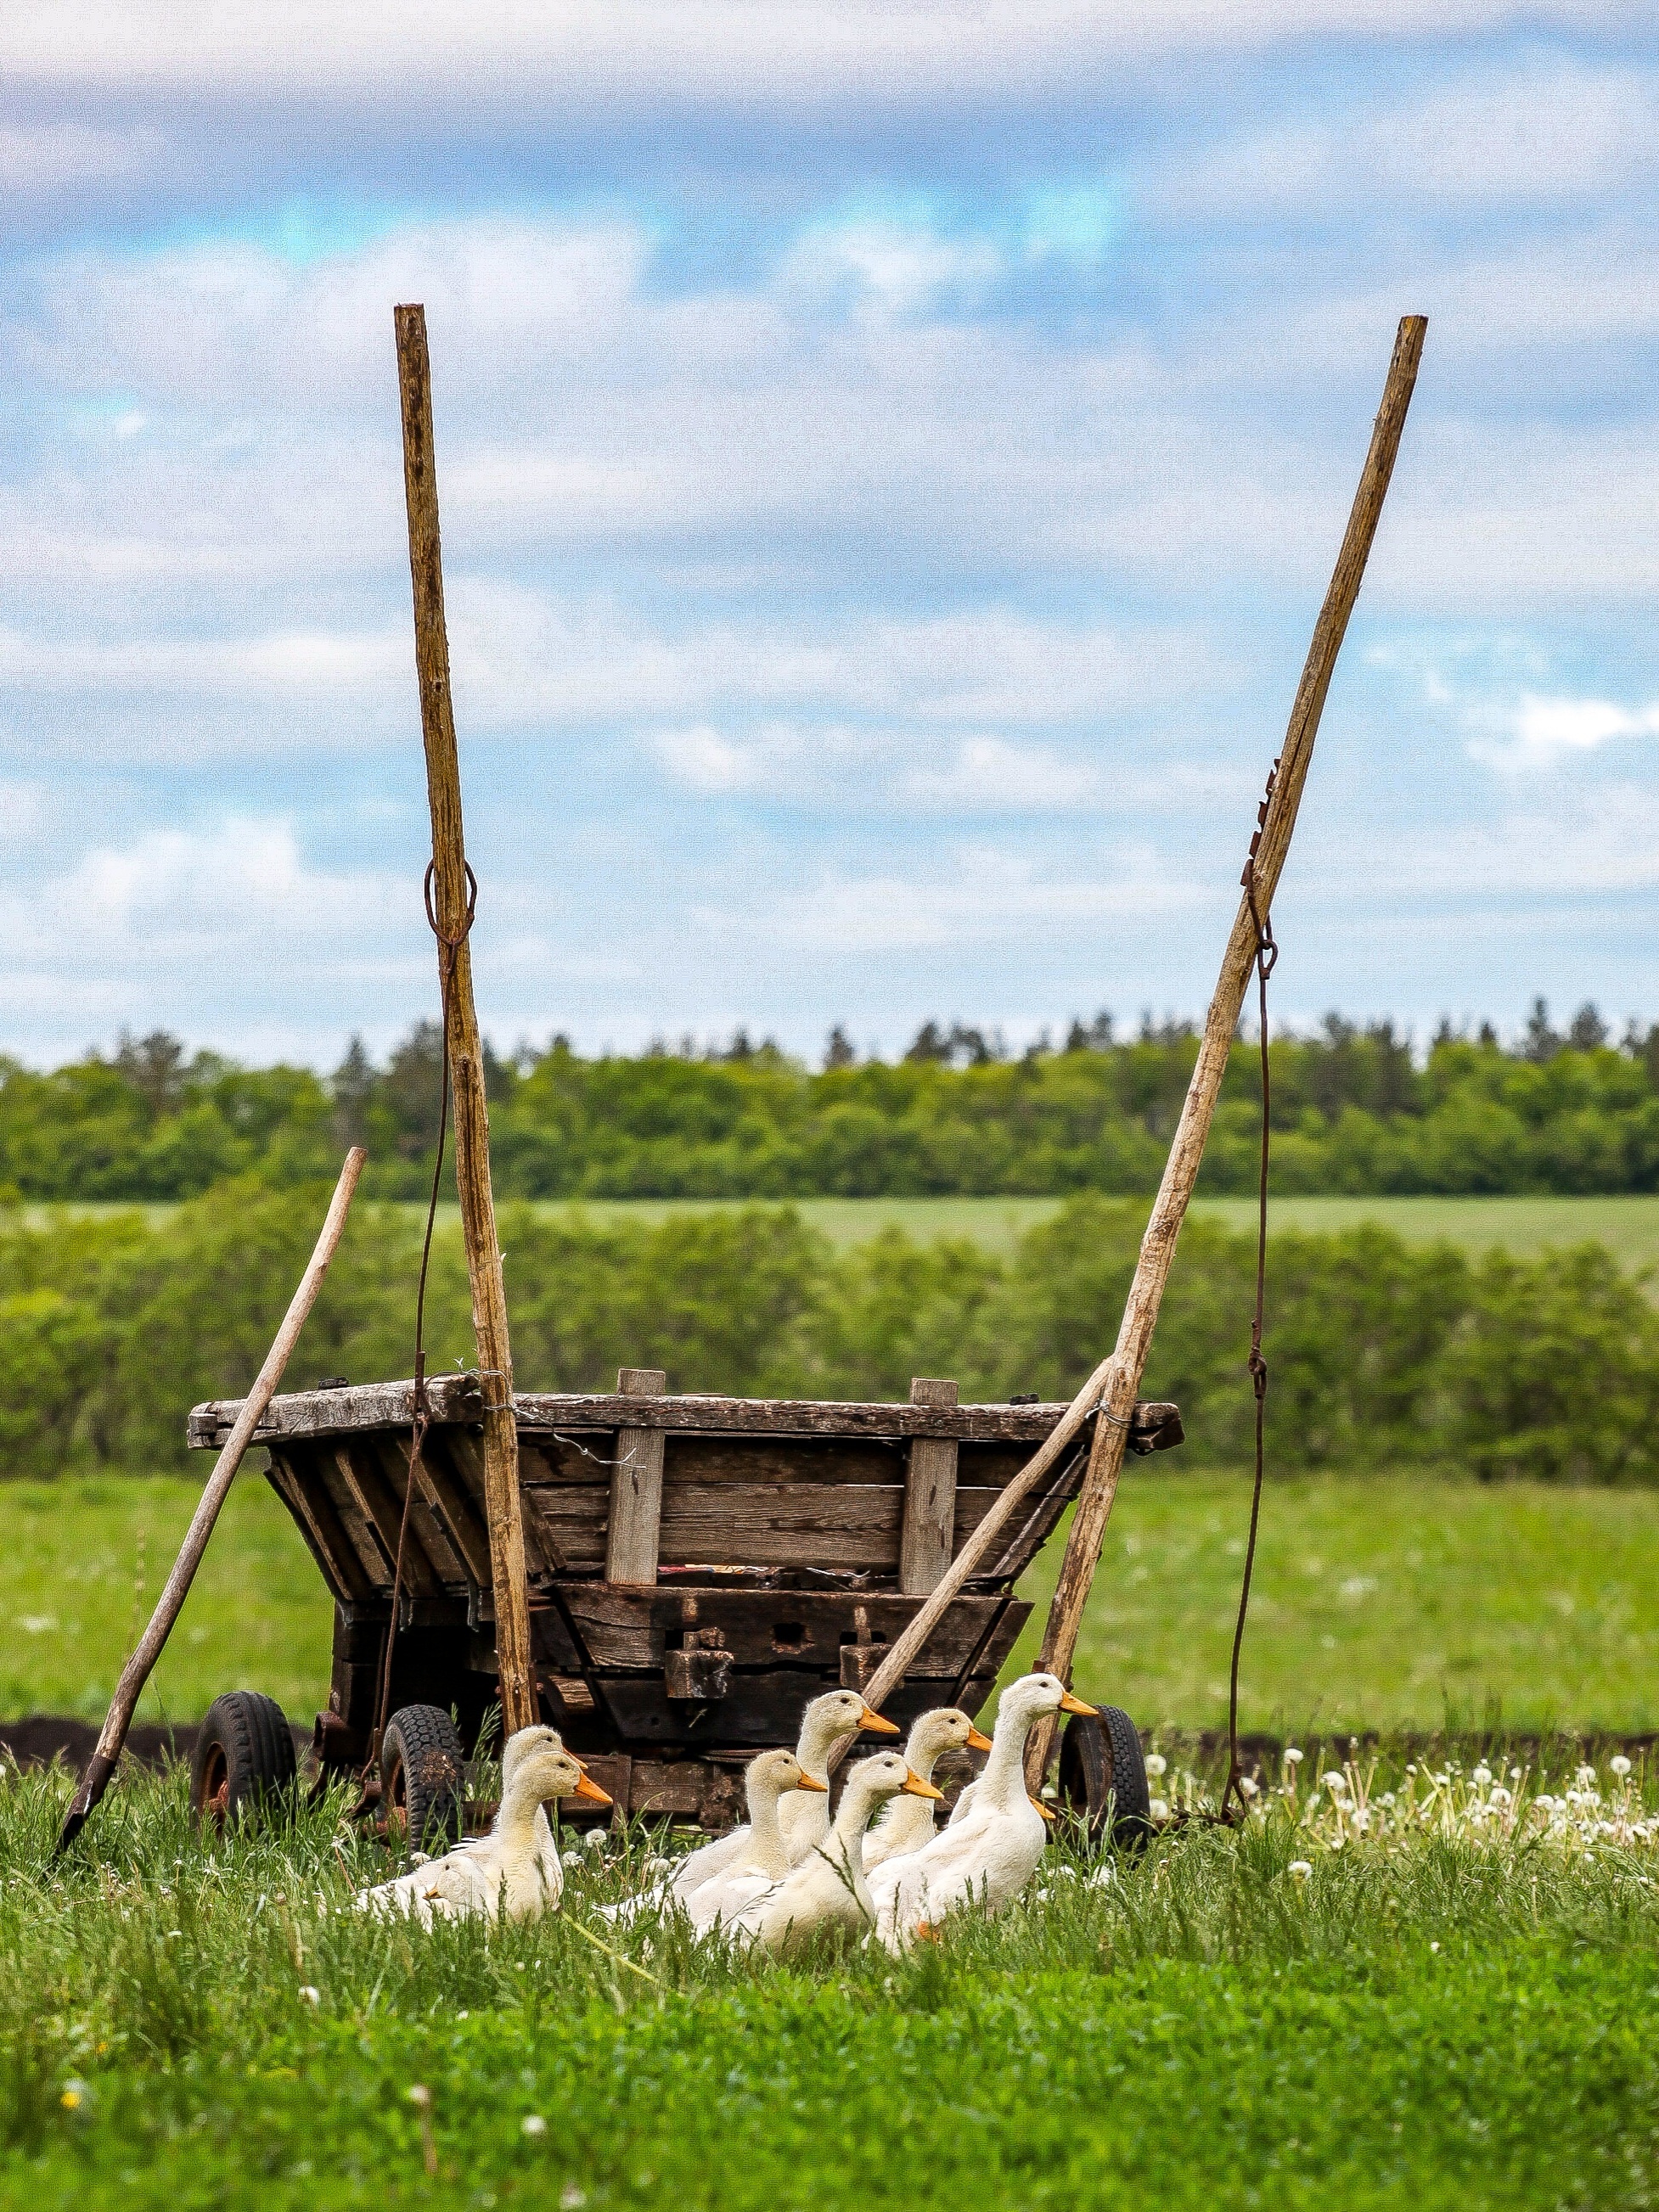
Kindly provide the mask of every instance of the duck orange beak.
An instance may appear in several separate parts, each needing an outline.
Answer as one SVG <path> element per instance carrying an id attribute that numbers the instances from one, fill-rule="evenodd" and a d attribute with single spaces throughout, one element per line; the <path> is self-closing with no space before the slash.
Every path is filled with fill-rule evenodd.
<path id="1" fill-rule="evenodd" d="M 866 1705 L 862 1710 L 859 1725 L 860 1729 L 879 1734 L 896 1735 L 901 1732 L 896 1725 Z"/>
<path id="2" fill-rule="evenodd" d="M 799 1790 L 819 1794 L 829 1794 L 829 1784 L 803 1772 L 794 1787 Z"/>
<path id="3" fill-rule="evenodd" d="M 907 1770 L 906 1779 L 901 1786 L 901 1794 L 907 1794 L 943 1802 L 943 1792 L 930 1783 L 924 1780 L 912 1770 Z"/>
<path id="4" fill-rule="evenodd" d="M 1030 1797 L 1029 1802 L 1045 1820 L 1053 1823 L 1057 1820 L 1057 1814 L 1049 1807 L 1037 1798 Z"/>
<path id="5" fill-rule="evenodd" d="M 992 1739 L 975 1727 L 970 1727 L 965 1747 L 975 1751 L 988 1753 L 993 1747 Z"/>
<path id="6" fill-rule="evenodd" d="M 1098 1717 L 1098 1709 L 1084 1702 L 1069 1691 L 1063 1694 L 1059 1710 L 1073 1714 L 1085 1717 Z"/>
<path id="7" fill-rule="evenodd" d="M 580 1778 L 574 1796 L 577 1798 L 608 1807 L 613 1803 L 613 1799 L 586 1775 L 584 1771 Z"/>

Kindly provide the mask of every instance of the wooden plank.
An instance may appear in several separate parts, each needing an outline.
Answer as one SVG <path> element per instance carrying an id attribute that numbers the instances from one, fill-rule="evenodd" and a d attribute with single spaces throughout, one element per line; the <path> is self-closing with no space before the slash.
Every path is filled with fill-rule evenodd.
<path id="1" fill-rule="evenodd" d="M 1058 1403 L 932 1407 L 886 1403 L 749 1400 L 709 1395 L 664 1395 L 648 1407 L 616 1394 L 518 1393 L 514 1402 L 520 1432 L 613 1431 L 626 1423 L 677 1431 L 906 1438 L 937 1435 L 964 1441 L 1042 1443 L 1069 1409 Z M 408 1429 L 413 1419 L 413 1383 L 399 1382 L 275 1396 L 254 1433 L 254 1441 L 351 1434 L 381 1428 Z M 478 1376 L 464 1373 L 433 1377 L 428 1384 L 434 1423 L 477 1425 L 483 1414 Z M 193 1448 L 216 1448 L 234 1424 L 241 1400 L 204 1402 L 188 1417 L 187 1440 Z M 1146 1446 L 1179 1419 L 1176 1407 L 1164 1401 L 1139 1401 L 1133 1411 L 1129 1449 Z"/>
<path id="2" fill-rule="evenodd" d="M 524 1490 L 526 1557 L 556 1554 L 562 1564 L 557 1571 L 601 1571 L 605 1564 L 606 1528 L 611 1498 L 609 1487 L 597 1483 L 580 1488 L 572 1486 L 533 1486 Z"/>
<path id="3" fill-rule="evenodd" d="M 481 1437 L 470 1428 L 458 1426 L 447 1430 L 444 1441 L 481 1522 L 484 1519 L 484 1456 Z M 527 1514 L 520 1522 L 526 1576 L 540 1583 L 562 1570 L 566 1560 L 557 1542 L 550 1539 L 544 1527 L 532 1526 Z M 523 1477 L 535 1469 L 529 1454 L 520 1460 L 521 1499 L 525 1497 Z"/>
<path id="4" fill-rule="evenodd" d="M 648 1428 L 625 1420 L 619 1424 L 610 1492 L 605 1571 L 606 1581 L 624 1585 L 653 1585 L 656 1581 L 662 1513 L 665 1434 L 662 1427 Z M 623 1401 L 662 1395 L 667 1377 L 662 1370 L 623 1368 L 618 1375 L 618 1396 Z"/>
<path id="5" fill-rule="evenodd" d="M 354 1481 L 348 1479 L 340 1464 L 341 1446 L 331 1445 L 306 1455 L 304 1479 L 313 1493 L 321 1491 L 331 1502 L 362 1564 L 371 1596 L 389 1600 L 392 1577 L 392 1562 L 379 1537 L 373 1519 L 364 1509 Z"/>
<path id="6" fill-rule="evenodd" d="M 488 1590 L 491 1586 L 489 1540 L 478 1498 L 463 1477 L 452 1449 L 454 1440 L 440 1429 L 428 1429 L 422 1452 L 422 1473 L 429 1497 L 441 1510 L 453 1547 L 459 1555 L 467 1577 L 476 1589 Z"/>
<path id="7" fill-rule="evenodd" d="M 644 1407 L 615 1396 L 521 1393 L 515 1400 L 521 1429 L 566 1431 L 632 1424 L 684 1431 L 897 1438 L 929 1435 L 966 1440 L 1042 1443 L 1067 1409 L 1060 1404 L 927 1407 L 882 1402 L 766 1401 L 695 1395 L 664 1396 Z M 1173 1406 L 1148 1402 L 1135 1410 L 1134 1430 L 1150 1437 L 1176 1413 Z"/>
<path id="8" fill-rule="evenodd" d="M 414 1414 L 414 1382 L 406 1380 L 319 1391 L 274 1395 L 254 1432 L 255 1442 L 282 1436 L 317 1437 L 385 1428 L 410 1428 Z M 432 1376 L 427 1384 L 433 1421 L 480 1423 L 484 1411 L 479 1376 L 471 1371 Z M 187 1441 L 192 1448 L 216 1448 L 236 1421 L 243 1400 L 206 1401 L 192 1409 L 187 1421 Z"/>
<path id="9" fill-rule="evenodd" d="M 392 1494 L 376 1456 L 371 1455 L 371 1438 L 336 1445 L 333 1459 L 343 1482 L 383 1548 L 388 1568 L 395 1572 L 402 1508 L 401 1497 Z M 437 1595 L 441 1584 L 413 1531 L 404 1550 L 402 1582 L 405 1591 L 415 1595 Z"/>
<path id="10" fill-rule="evenodd" d="M 955 1523 L 958 1443 L 953 1437 L 915 1437 L 909 1443 L 899 1559 L 899 1589 L 906 1595 L 924 1595 L 933 1588 L 950 1563 Z M 913 1378 L 910 1388 L 911 1402 L 917 1406 L 954 1407 L 958 1398 L 956 1382 L 939 1378 Z"/>
<path id="11" fill-rule="evenodd" d="M 664 1503 L 659 1552 L 664 1563 L 847 1567 L 896 1575 L 903 1491 L 871 1485 L 678 1483 Z"/>
<path id="12" fill-rule="evenodd" d="M 418 1543 L 431 1566 L 434 1578 L 442 1586 L 457 1589 L 471 1582 L 463 1554 L 451 1540 L 433 1509 L 434 1492 L 424 1453 L 416 1474 L 410 1505 L 409 1530 L 410 1544 Z M 409 1441 L 382 1432 L 363 1441 L 362 1449 L 376 1456 L 388 1489 L 400 1507 L 409 1474 Z"/>
<path id="13" fill-rule="evenodd" d="M 675 1433 L 667 1437 L 664 1477 L 666 1493 L 679 1481 L 792 1482 L 800 1484 L 874 1484 L 887 1486 L 902 1486 L 906 1474 L 906 1449 L 897 1439 L 752 1436 L 687 1435 Z"/>
<path id="14" fill-rule="evenodd" d="M 273 1455 L 266 1478 L 301 1529 L 335 1599 L 349 1602 L 366 1599 L 374 1586 L 325 1489 L 319 1485 L 309 1486 L 282 1455 Z"/>
<path id="15" fill-rule="evenodd" d="M 660 1668 L 670 1639 L 678 1642 L 688 1625 L 718 1629 L 741 1670 L 793 1665 L 830 1676 L 836 1672 L 842 1640 L 854 1632 L 852 1609 L 846 1596 L 802 1591 L 732 1591 L 708 1587 L 634 1590 L 606 1583 L 574 1581 L 560 1583 L 557 1593 L 595 1668 Z M 963 1596 L 929 1644 L 924 1666 L 948 1678 L 972 1662 L 981 1638 L 1007 1601 L 996 1595 Z M 860 1596 L 874 1640 L 892 1641 L 914 1616 L 920 1601 L 888 1592 Z"/>

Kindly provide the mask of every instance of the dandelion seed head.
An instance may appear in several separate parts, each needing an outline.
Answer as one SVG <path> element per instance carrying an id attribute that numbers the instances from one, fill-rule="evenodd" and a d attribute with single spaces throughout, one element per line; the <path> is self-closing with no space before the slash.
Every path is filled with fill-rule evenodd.
<path id="1" fill-rule="evenodd" d="M 1474 1768 L 1470 1777 L 1471 1783 L 1478 1788 L 1488 1788 L 1493 1781 L 1492 1770 L 1483 1764 Z"/>
<path id="2" fill-rule="evenodd" d="M 315 1986 L 307 1984 L 300 1986 L 298 1992 L 299 1999 L 313 2008 L 319 2008 L 321 2001 L 320 1990 Z"/>
<path id="3" fill-rule="evenodd" d="M 1303 1762 L 1304 1753 L 1296 1747 L 1287 1747 L 1283 1754 L 1285 1763 L 1294 1767 Z"/>
<path id="4" fill-rule="evenodd" d="M 1166 1821 L 1170 1816 L 1170 1806 L 1163 1798 L 1152 1797 L 1149 1805 L 1149 1817 L 1155 1822 Z"/>
<path id="5" fill-rule="evenodd" d="M 528 2138 L 536 2139 L 544 2136 L 548 2130 L 548 2124 L 544 2118 L 538 2114 L 531 2113 L 525 2116 L 520 2124 L 522 2134 Z"/>
<path id="6" fill-rule="evenodd" d="M 1156 1778 L 1163 1776 L 1167 1770 L 1167 1760 L 1163 1755 L 1155 1752 L 1147 1755 L 1145 1761 L 1146 1771 L 1149 1777 Z"/>
<path id="7" fill-rule="evenodd" d="M 423 2112 L 431 2110 L 433 2100 L 431 2090 L 427 2085 L 417 2083 L 410 2086 L 407 2093 L 408 2100 Z"/>
<path id="8" fill-rule="evenodd" d="M 1348 1785 L 1346 1777 L 1338 1770 L 1328 1770 L 1321 1776 L 1320 1779 L 1323 1785 L 1334 1795 L 1340 1796 L 1346 1792 Z"/>
<path id="9" fill-rule="evenodd" d="M 1305 1882 L 1311 1875 L 1313 1869 L 1311 1863 L 1304 1860 L 1297 1860 L 1289 1863 L 1286 1872 L 1299 1883 Z"/>
<path id="10" fill-rule="evenodd" d="M 1632 1760 L 1624 1754 L 1620 1753 L 1613 1756 L 1609 1763 L 1612 1772 L 1621 1779 L 1632 1771 Z"/>

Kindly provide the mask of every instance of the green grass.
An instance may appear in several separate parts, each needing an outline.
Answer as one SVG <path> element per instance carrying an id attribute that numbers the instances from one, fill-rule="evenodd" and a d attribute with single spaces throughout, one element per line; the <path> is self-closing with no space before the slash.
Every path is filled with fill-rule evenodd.
<path id="1" fill-rule="evenodd" d="M 173 1477 L 67 1476 L 56 1482 L 0 1484 L 0 1718 L 43 1711 L 102 1718 L 121 1666 L 155 1605 L 199 1497 L 199 1484 Z M 245 1472 L 234 1486 L 190 1596 L 138 1710 L 141 1721 L 195 1720 L 222 1689 L 255 1686 L 276 1698 L 293 1717 L 307 1721 L 327 1696 L 332 1611 L 325 1589 L 289 1516 L 262 1478 Z"/>
<path id="2" fill-rule="evenodd" d="M 1452 1722 L 1632 1732 L 1659 1727 L 1659 1615 L 1650 1595 L 1659 1550 L 1659 1494 L 1396 1478 L 1303 1478 L 1273 1484 L 1267 1494 L 1242 1705 L 1245 1726 L 1437 1727 Z M 153 1603 L 194 1506 L 197 1487 L 185 1480 L 104 1478 L 0 1486 L 0 1717 L 41 1710 L 101 1717 L 122 1660 Z M 1191 1730 L 1224 1719 L 1227 1661 L 1248 1511 L 1247 1479 L 1132 1464 L 1125 1476 L 1079 1656 L 1078 1680 L 1150 1724 Z M 304 1721 L 326 1695 L 331 1618 L 320 1581 L 287 1515 L 261 1480 L 248 1474 L 237 1484 L 140 1717 L 194 1719 L 226 1687 L 260 1687 Z M 1060 1549 L 1056 1538 L 1028 1581 L 1026 1595 L 1045 1601 Z M 1013 1663 L 1027 1664 L 1042 1607 Z"/>
<path id="3" fill-rule="evenodd" d="M 1631 1733 L 1659 1728 L 1659 1615 L 1651 1595 L 1659 1556 L 1659 1496 L 1655 1493 L 1407 1477 L 1305 1477 L 1273 1483 L 1266 1490 L 1241 1687 L 1241 1724 L 1247 1728 L 1578 1727 Z M 1142 1471 L 1132 1462 L 1125 1474 L 1077 1655 L 1078 1684 L 1128 1710 L 1139 1723 L 1190 1729 L 1225 1725 L 1228 1668 L 1249 1516 L 1249 1476 Z M 1024 1588 L 1039 1606 L 1010 1666 L 1030 1665 L 1060 1558 L 1058 1537 L 1040 1557 Z"/>
<path id="4" fill-rule="evenodd" d="M 1601 1241 L 1626 1267 L 1659 1267 L 1659 1195 L 1584 1197 L 1284 1197 L 1273 1201 L 1275 1224 L 1316 1231 L 1345 1227 L 1360 1220 L 1379 1220 L 1411 1243 L 1449 1240 L 1474 1251 L 1500 1244 L 1520 1254 L 1587 1240 Z M 931 1199 L 810 1199 L 790 1201 L 839 1247 L 851 1246 L 893 1224 L 917 1240 L 964 1236 L 1006 1257 L 1026 1230 L 1052 1217 L 1063 1201 L 1042 1197 L 946 1198 Z M 730 1208 L 738 1200 L 586 1200 L 580 1209 L 593 1220 L 629 1219 L 654 1224 L 673 1214 Z M 1193 1209 L 1246 1230 L 1254 1227 L 1254 1200 L 1247 1198 L 1197 1200 Z M 138 1208 L 155 1226 L 177 1210 L 166 1205 Z M 572 1210 L 563 1200 L 538 1203 L 537 1212 L 552 1217 Z M 133 1209 L 88 1205 L 70 1211 L 104 1215 Z M 28 1208 L 31 1219 L 45 1222 L 52 1209 Z M 441 1207 L 441 1218 L 456 1218 L 457 1209 Z M 424 1206 L 410 1209 L 424 1218 Z"/>
<path id="5" fill-rule="evenodd" d="M 621 1877 L 582 1868 L 561 1913 L 531 1927 L 389 1928 L 340 1908 L 352 1882 L 385 1871 L 374 1845 L 337 1832 L 337 1797 L 281 1834 L 205 1844 L 190 1834 L 178 1781 L 118 1788 L 64 1869 L 46 1863 L 68 1779 L 23 1778 L 0 1786 L 0 2193 L 39 2212 L 85 2206 L 317 2208 L 398 2205 L 698 2208 L 698 2212 L 912 2212 L 940 2205 L 1064 2212 L 1128 2197 L 1167 2207 L 1643 2207 L 1659 2187 L 1659 1918 L 1651 1850 L 1432 1842 L 1322 1853 L 1282 1817 L 1236 1837 L 1200 1827 L 1159 1844 L 1104 1887 L 1055 1874 L 999 1923 L 958 1922 L 902 1961 L 830 1945 L 787 1967 L 633 1929 L 609 1953 L 578 1929 Z M 428 2140 L 410 2090 L 430 2093 Z"/>

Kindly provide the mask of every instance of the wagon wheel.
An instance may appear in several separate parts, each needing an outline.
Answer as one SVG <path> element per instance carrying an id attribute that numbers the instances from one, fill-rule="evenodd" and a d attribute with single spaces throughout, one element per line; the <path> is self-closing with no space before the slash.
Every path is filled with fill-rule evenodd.
<path id="1" fill-rule="evenodd" d="M 380 1757 L 381 1800 L 388 1842 L 406 1840 L 410 1848 L 442 1849 L 457 1841 L 461 1834 L 465 1759 L 456 1727 L 448 1712 L 430 1705 L 410 1705 L 394 1713 L 383 1732 Z"/>
<path id="2" fill-rule="evenodd" d="M 1060 1799 L 1085 1822 L 1091 1844 L 1106 1841 L 1119 1850 L 1139 1849 L 1152 1832 L 1149 1784 L 1139 1735 L 1127 1714 L 1116 1707 L 1101 1706 L 1095 1717 L 1073 1717 L 1062 1736 L 1059 1769 Z"/>
<path id="3" fill-rule="evenodd" d="M 213 1703 L 198 1732 L 191 1764 L 191 1805 L 195 1822 L 222 1831 L 227 1824 L 250 1814 L 276 1813 L 291 1799 L 297 1772 L 293 1737 L 283 1711 L 276 1701 L 256 1692 L 239 1691 L 223 1694 Z"/>

